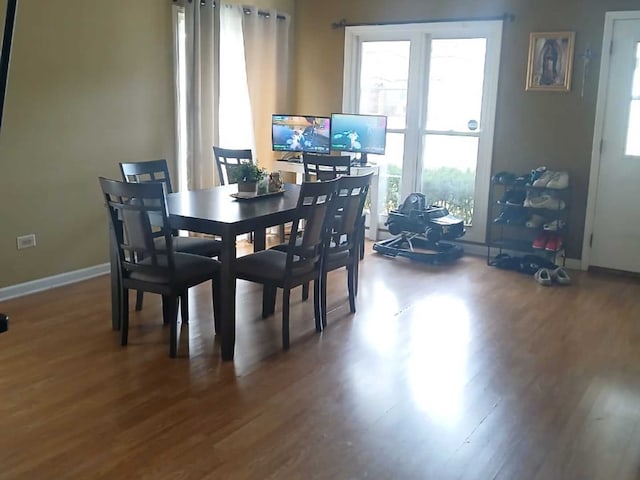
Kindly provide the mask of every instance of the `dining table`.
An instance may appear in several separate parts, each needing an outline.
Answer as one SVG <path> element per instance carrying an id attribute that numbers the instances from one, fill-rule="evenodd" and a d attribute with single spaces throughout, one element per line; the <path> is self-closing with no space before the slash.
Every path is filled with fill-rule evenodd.
<path id="1" fill-rule="evenodd" d="M 237 252 L 236 247 L 236 236 L 253 232 L 253 251 L 265 250 L 266 246 L 266 229 L 292 221 L 295 215 L 301 185 L 293 184 L 283 184 L 283 191 L 251 198 L 237 198 L 237 185 L 233 184 L 205 189 L 172 193 L 166 196 L 170 227 L 179 230 L 219 236 L 222 244 L 219 259 L 221 263 L 220 274 L 220 284 L 213 287 L 220 289 L 220 331 L 215 333 L 221 336 L 221 354 L 223 360 L 234 360 L 236 316 L 235 318 L 236 283 L 235 268 Z M 120 293 L 118 269 L 118 260 L 111 247 L 111 273 L 112 325 L 114 329 L 119 329 L 120 323 L 119 297 Z"/>

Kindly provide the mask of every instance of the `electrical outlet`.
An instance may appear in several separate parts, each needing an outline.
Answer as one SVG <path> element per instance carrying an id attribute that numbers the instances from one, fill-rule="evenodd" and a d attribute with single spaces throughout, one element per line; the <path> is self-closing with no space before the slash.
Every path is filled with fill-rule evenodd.
<path id="1" fill-rule="evenodd" d="M 16 240 L 17 240 L 17 249 L 19 250 L 34 247 L 36 246 L 36 235 L 34 234 L 27 234 L 29 235 L 18 236 Z"/>

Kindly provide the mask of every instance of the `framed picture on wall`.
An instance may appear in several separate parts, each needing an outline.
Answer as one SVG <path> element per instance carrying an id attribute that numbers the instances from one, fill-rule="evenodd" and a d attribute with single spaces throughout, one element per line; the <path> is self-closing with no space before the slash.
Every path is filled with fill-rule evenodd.
<path id="1" fill-rule="evenodd" d="M 575 32 L 539 32 L 530 34 L 530 38 L 527 73 L 526 90 L 531 91 L 546 91 L 569 92 L 571 87 Z"/>

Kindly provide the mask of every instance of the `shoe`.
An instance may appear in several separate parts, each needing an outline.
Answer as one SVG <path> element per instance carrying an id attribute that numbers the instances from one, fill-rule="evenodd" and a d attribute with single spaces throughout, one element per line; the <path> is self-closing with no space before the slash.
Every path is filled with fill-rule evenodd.
<path id="1" fill-rule="evenodd" d="M 553 195 L 547 194 L 536 196 L 531 196 L 526 199 L 524 206 L 532 208 L 542 208 L 552 210 L 561 210 L 565 208 L 565 202 Z"/>
<path id="2" fill-rule="evenodd" d="M 560 230 L 565 227 L 565 223 L 563 220 L 557 219 L 549 223 L 545 223 L 543 226 L 543 229 L 549 231 L 556 231 Z"/>
<path id="3" fill-rule="evenodd" d="M 562 237 L 556 234 L 550 234 L 544 248 L 547 251 L 553 252 L 557 252 L 561 250 L 563 245 Z"/>
<path id="4" fill-rule="evenodd" d="M 537 187 L 547 187 L 549 181 L 553 178 L 554 174 L 555 173 L 549 170 L 546 170 L 541 176 L 532 183 L 532 186 Z"/>
<path id="5" fill-rule="evenodd" d="M 492 180 L 493 183 L 498 184 L 506 184 L 504 185 L 512 184 L 516 178 L 515 174 L 509 172 L 503 171 L 497 173 L 493 175 Z"/>
<path id="6" fill-rule="evenodd" d="M 507 220 L 507 224 L 514 226 L 521 226 L 525 225 L 528 216 L 528 212 L 524 209 L 512 209 L 512 213 Z"/>
<path id="7" fill-rule="evenodd" d="M 545 220 L 543 216 L 536 214 L 532 214 L 526 222 L 525 224 L 527 228 L 539 228 L 542 224 L 543 226 L 544 220 Z"/>
<path id="8" fill-rule="evenodd" d="M 568 172 L 554 172 L 551 179 L 547 182 L 546 188 L 557 189 L 566 189 L 569 185 L 569 176 Z"/>
<path id="9" fill-rule="evenodd" d="M 540 268 L 534 275 L 535 280 L 539 283 L 544 286 L 551 286 L 552 284 L 552 280 L 551 275 L 549 270 L 545 268 Z"/>
<path id="10" fill-rule="evenodd" d="M 522 206 L 526 197 L 526 192 L 522 190 L 507 189 L 502 197 L 497 203 L 502 204 L 518 206 Z"/>
<path id="11" fill-rule="evenodd" d="M 512 217 L 513 213 L 512 214 L 512 209 L 506 208 L 504 208 L 493 221 L 494 223 L 499 224 L 507 224 L 509 219 Z"/>
<path id="12" fill-rule="evenodd" d="M 545 249 L 546 245 L 548 242 L 548 235 L 546 232 L 542 232 L 533 240 L 532 244 L 532 248 L 537 249 Z"/>
<path id="13" fill-rule="evenodd" d="M 561 285 L 569 285 L 571 282 L 571 278 L 563 267 L 558 267 L 550 272 L 552 279 L 556 282 Z"/>
<path id="14" fill-rule="evenodd" d="M 545 166 L 541 166 L 531 171 L 527 184 L 528 185 L 532 186 L 536 180 L 540 178 L 544 173 L 547 169 Z"/>

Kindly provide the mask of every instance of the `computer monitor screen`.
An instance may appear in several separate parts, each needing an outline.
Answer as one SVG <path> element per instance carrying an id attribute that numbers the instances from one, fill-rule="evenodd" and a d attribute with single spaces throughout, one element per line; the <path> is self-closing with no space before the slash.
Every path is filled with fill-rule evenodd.
<path id="1" fill-rule="evenodd" d="M 381 155 L 385 153 L 386 141 L 386 132 L 387 116 L 373 115 L 349 114 L 340 113 L 331 115 L 331 149 L 337 151 L 358 153 L 379 154 Z"/>
<path id="2" fill-rule="evenodd" d="M 272 117 L 272 151 L 303 152 L 322 154 L 330 154 L 330 117 L 311 116 L 277 115 L 275 113 Z"/>

